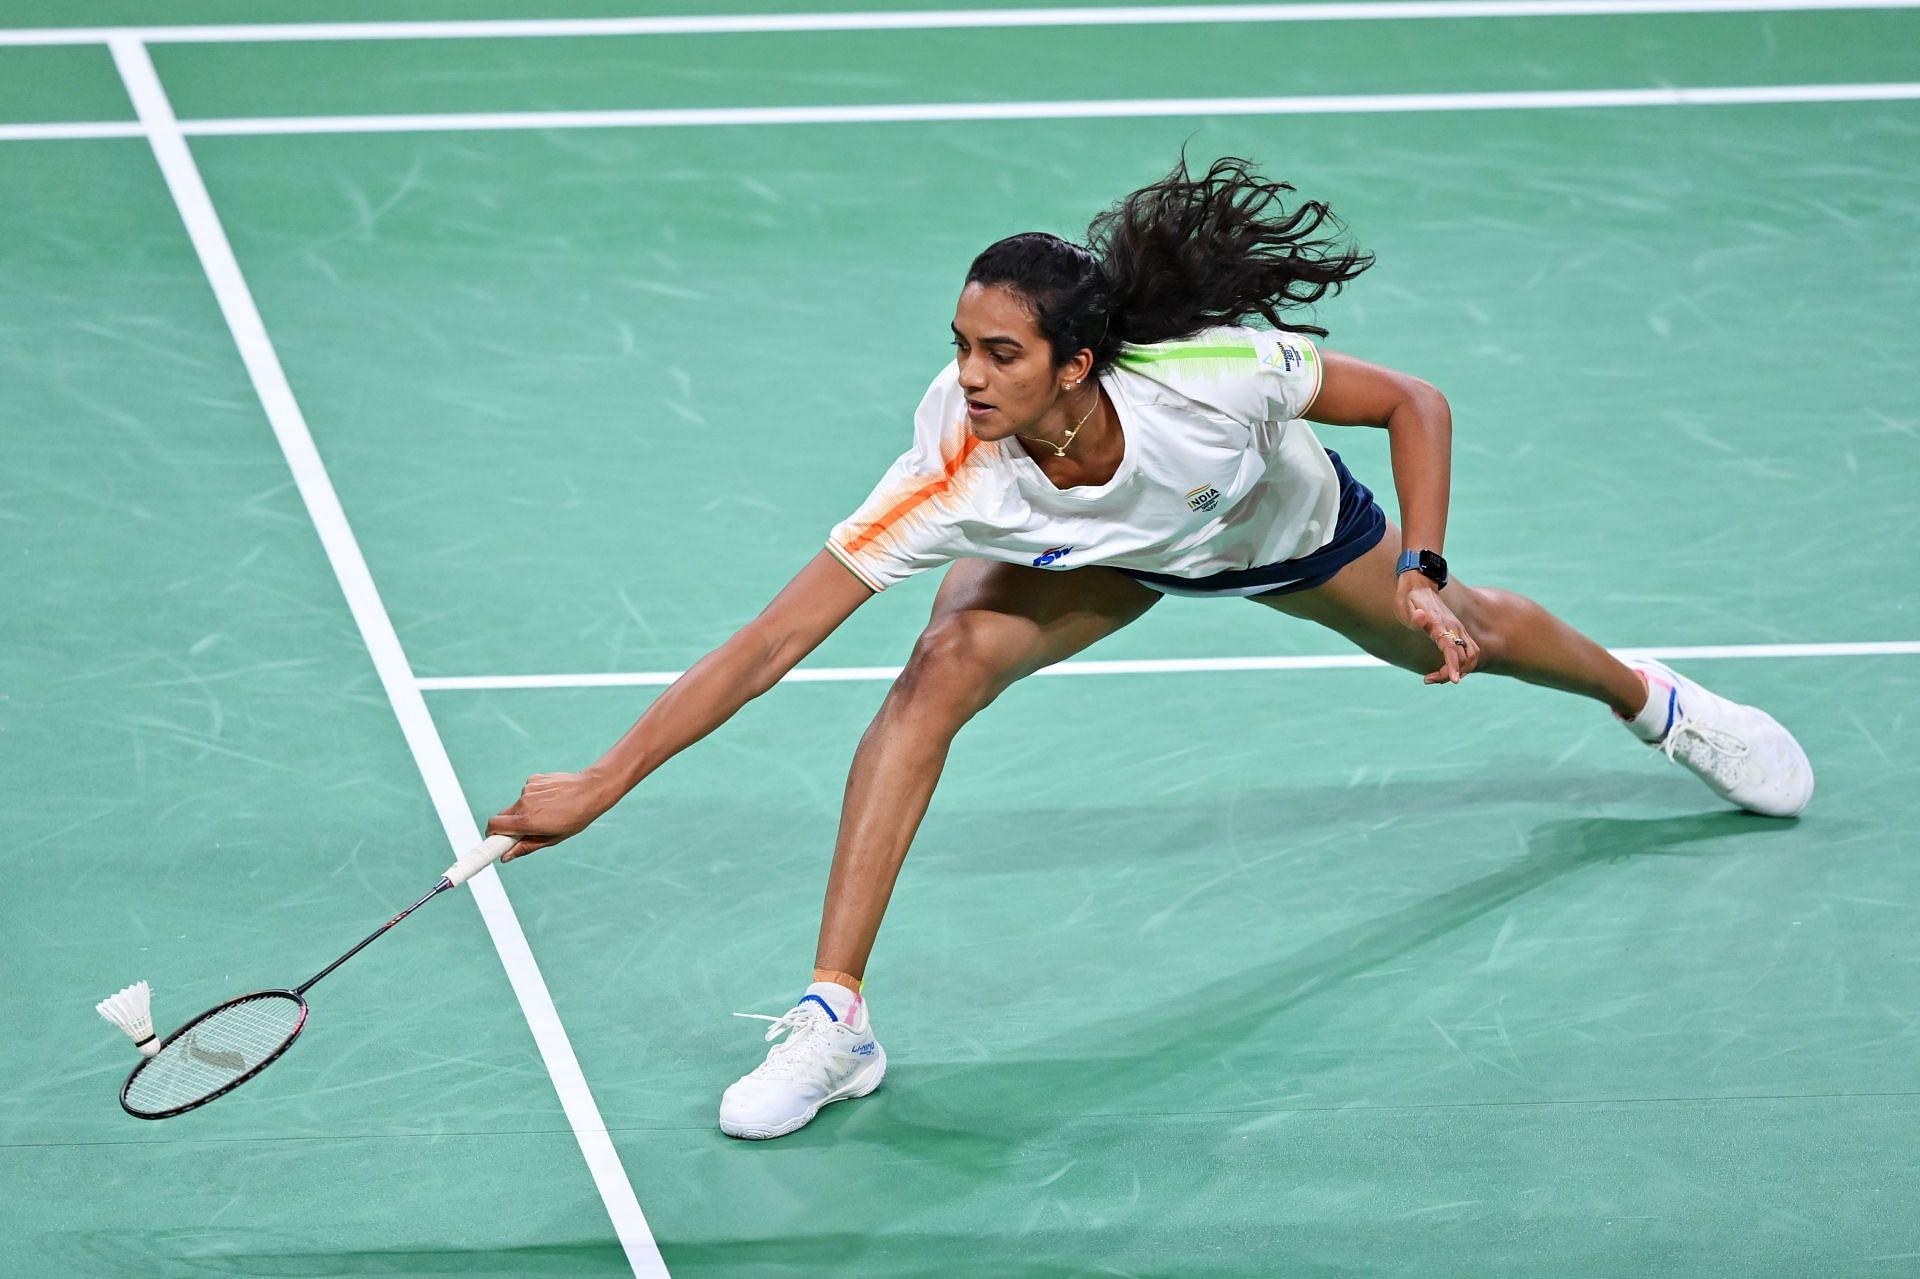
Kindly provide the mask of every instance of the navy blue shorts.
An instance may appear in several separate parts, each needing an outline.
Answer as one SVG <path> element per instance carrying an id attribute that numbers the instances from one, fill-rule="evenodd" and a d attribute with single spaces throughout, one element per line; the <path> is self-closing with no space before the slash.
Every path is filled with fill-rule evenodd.
<path id="1" fill-rule="evenodd" d="M 1383 537 L 1388 520 L 1371 491 L 1350 473 L 1336 452 L 1326 450 L 1340 485 L 1339 508 L 1334 535 L 1326 545 L 1307 555 L 1269 565 L 1191 578 L 1119 568 L 1120 572 L 1164 594 L 1195 596 L 1258 596 L 1287 594 L 1312 589 L 1328 582 L 1349 563 L 1371 550 Z"/>

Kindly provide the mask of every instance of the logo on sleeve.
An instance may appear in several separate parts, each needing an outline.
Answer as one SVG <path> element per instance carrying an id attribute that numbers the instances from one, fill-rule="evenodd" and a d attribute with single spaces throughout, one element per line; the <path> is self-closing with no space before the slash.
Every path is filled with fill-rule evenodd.
<path id="1" fill-rule="evenodd" d="M 1290 374 L 1297 369 L 1305 369 L 1311 362 L 1311 356 L 1305 348 L 1283 341 L 1277 341 L 1273 350 L 1263 358 L 1262 363 L 1279 369 L 1284 373 Z"/>
<path id="2" fill-rule="evenodd" d="M 1033 560 L 1033 567 L 1047 567 L 1062 559 L 1076 548 L 1072 544 L 1049 548 Z"/>
<path id="3" fill-rule="evenodd" d="M 1190 491 L 1186 496 L 1187 505 L 1193 512 L 1211 512 L 1216 508 L 1222 496 L 1219 490 L 1212 486 L 1203 486 Z"/>

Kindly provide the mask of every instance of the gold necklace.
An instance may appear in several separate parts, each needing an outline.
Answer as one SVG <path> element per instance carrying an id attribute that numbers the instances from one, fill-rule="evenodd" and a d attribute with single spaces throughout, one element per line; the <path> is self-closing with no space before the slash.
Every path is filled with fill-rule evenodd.
<path id="1" fill-rule="evenodd" d="M 1065 457 L 1074 438 L 1098 408 L 1100 403 L 1098 392 L 1096 389 L 1095 402 L 1072 429 L 1067 432 L 1062 442 L 1058 446 L 1047 440 L 1023 435 L 1019 438 L 1043 444 L 1052 449 L 1056 457 Z"/>

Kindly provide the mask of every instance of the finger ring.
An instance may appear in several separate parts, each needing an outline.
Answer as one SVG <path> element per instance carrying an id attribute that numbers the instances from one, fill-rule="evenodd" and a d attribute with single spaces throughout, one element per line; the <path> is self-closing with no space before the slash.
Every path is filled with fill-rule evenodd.
<path id="1" fill-rule="evenodd" d="M 1463 648 L 1467 647 L 1465 639 L 1458 633 L 1451 629 L 1447 629 L 1442 632 L 1445 637 L 1450 640 L 1456 645 Z"/>

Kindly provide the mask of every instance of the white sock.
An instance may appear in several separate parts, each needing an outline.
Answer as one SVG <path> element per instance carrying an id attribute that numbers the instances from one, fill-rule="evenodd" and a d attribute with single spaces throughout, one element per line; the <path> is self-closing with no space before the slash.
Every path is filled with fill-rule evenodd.
<path id="1" fill-rule="evenodd" d="M 864 1000 L 861 995 L 837 983 L 827 982 L 816 982 L 809 985 L 804 996 L 813 996 L 828 1005 L 837 1020 L 857 1029 L 862 1025 L 865 1014 Z"/>
<path id="2" fill-rule="evenodd" d="M 1656 743 L 1664 739 L 1678 714 L 1675 685 L 1659 670 L 1635 666 L 1647 684 L 1649 696 L 1646 704 L 1636 716 L 1623 722 L 1639 738 L 1645 742 Z"/>

